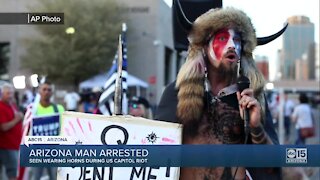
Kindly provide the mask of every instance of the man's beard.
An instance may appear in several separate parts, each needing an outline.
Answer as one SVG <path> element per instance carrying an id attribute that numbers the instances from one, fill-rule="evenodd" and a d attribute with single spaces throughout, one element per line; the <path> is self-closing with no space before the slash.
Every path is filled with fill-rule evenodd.
<path id="1" fill-rule="evenodd" d="M 224 63 L 220 63 L 219 67 L 216 68 L 217 72 L 218 72 L 219 76 L 224 78 L 230 80 L 236 79 L 237 73 L 237 63 L 228 64 Z"/>

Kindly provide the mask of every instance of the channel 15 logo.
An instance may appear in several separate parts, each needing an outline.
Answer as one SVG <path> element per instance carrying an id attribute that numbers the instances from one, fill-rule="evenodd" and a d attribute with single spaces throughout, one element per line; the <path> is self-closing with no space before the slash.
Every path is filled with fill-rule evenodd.
<path id="1" fill-rule="evenodd" d="M 286 163 L 307 163 L 307 148 L 286 148 Z"/>

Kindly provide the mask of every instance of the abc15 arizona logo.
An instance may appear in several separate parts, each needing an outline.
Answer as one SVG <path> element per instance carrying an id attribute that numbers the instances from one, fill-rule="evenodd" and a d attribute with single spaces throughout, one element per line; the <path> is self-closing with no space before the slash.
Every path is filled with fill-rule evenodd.
<path id="1" fill-rule="evenodd" d="M 307 148 L 286 148 L 286 163 L 307 163 Z"/>

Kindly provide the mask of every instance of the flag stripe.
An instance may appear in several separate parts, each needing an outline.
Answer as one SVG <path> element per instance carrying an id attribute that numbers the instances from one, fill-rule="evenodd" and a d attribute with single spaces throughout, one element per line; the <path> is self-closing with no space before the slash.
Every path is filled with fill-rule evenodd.
<path id="1" fill-rule="evenodd" d="M 112 115 L 114 108 L 114 101 L 115 87 L 117 75 L 117 69 L 118 51 L 117 51 L 115 56 L 111 67 L 107 74 L 107 79 L 104 85 L 104 91 L 101 95 L 99 101 L 99 109 L 102 114 L 108 115 Z M 127 95 L 126 97 L 128 87 L 127 82 L 128 73 L 127 70 L 127 53 L 125 31 L 123 31 L 122 34 L 122 40 L 121 44 L 122 48 L 122 57 L 123 61 L 122 70 L 122 108 L 123 114 L 127 114 L 128 110 L 128 102 Z"/>

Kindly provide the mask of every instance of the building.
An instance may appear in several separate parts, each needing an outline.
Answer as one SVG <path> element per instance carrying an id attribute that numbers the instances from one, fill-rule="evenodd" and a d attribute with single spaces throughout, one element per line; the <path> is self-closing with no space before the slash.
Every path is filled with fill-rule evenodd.
<path id="1" fill-rule="evenodd" d="M 310 79 L 314 80 L 315 78 L 316 61 L 316 57 L 315 53 L 316 49 L 316 44 L 315 42 L 311 44 L 310 45 L 307 52 L 308 70 L 308 79 Z"/>
<path id="2" fill-rule="evenodd" d="M 25 75 L 29 73 L 28 70 L 22 69 L 20 65 L 20 61 L 21 57 L 25 53 L 25 49 L 23 46 L 23 38 L 37 35 L 37 32 L 35 32 L 34 27 L 30 26 L 22 25 L 0 25 L 0 52 L 5 53 L 1 51 L 4 48 L 10 48 L 6 55 L 9 57 L 8 71 L 6 74 L 2 74 L 1 78 L 5 80 L 12 81 L 12 78 L 16 76 Z M 0 0 L 0 12 L 6 12 L 10 13 L 19 12 L 28 12 L 27 7 L 31 5 L 35 2 L 33 1 L 28 2 L 15 0 L 12 1 Z"/>
<path id="3" fill-rule="evenodd" d="M 295 73 L 296 77 L 295 80 L 308 80 L 309 78 L 309 74 L 310 70 L 309 72 L 308 62 L 308 58 L 307 54 L 304 54 L 303 56 L 295 61 Z"/>
<path id="4" fill-rule="evenodd" d="M 282 73 L 281 78 L 284 79 L 290 79 L 294 80 L 296 77 L 296 73 L 295 75 L 296 70 L 295 61 L 300 58 L 304 53 L 308 53 L 310 50 L 310 48 L 314 42 L 314 24 L 310 22 L 309 18 L 304 16 L 293 16 L 288 19 L 289 25 L 283 36 L 283 50 L 282 48 L 283 57 L 280 69 L 281 73 Z M 314 60 L 310 59 L 308 62 L 310 67 L 314 67 Z M 311 57 L 313 55 L 308 55 Z M 310 76 L 311 78 L 314 76 Z"/>
<path id="5" fill-rule="evenodd" d="M 149 91 L 147 94 L 148 99 L 154 104 L 158 103 L 162 94 L 164 87 L 175 79 L 178 70 L 180 66 L 180 59 L 173 47 L 173 40 L 172 17 L 171 9 L 163 0 L 141 0 L 137 1 L 125 0 L 120 1 L 124 2 L 128 8 L 129 18 L 127 41 L 128 43 L 128 72 L 136 76 L 149 83 Z"/>
<path id="6" fill-rule="evenodd" d="M 269 65 L 268 58 L 265 56 L 256 56 L 255 59 L 256 65 L 259 70 L 260 70 L 263 75 L 266 81 L 267 80 L 268 82 L 269 78 Z"/>
<path id="7" fill-rule="evenodd" d="M 282 76 L 282 74 L 281 70 L 283 69 L 284 65 L 284 60 L 283 62 L 284 56 L 284 54 L 282 49 L 278 49 L 277 54 L 276 60 L 277 59 L 275 67 L 276 69 L 276 75 L 274 80 L 280 80 Z"/>
<path id="8" fill-rule="evenodd" d="M 173 40 L 172 25 L 171 8 L 162 0 L 141 0 L 137 1 L 125 0 L 118 1 L 126 5 L 123 11 L 129 14 L 129 18 L 127 26 L 128 70 L 129 73 L 149 83 L 149 89 L 144 94 L 151 102 L 154 105 L 158 103 L 162 94 L 164 87 L 175 79 L 178 69 L 183 61 L 181 57 L 173 48 Z M 13 77 L 22 75 L 26 77 L 27 84 L 31 73 L 26 69 L 22 69 L 20 64 L 22 56 L 27 53 L 22 42 L 23 38 L 38 35 L 33 26 L 21 25 L 0 25 L 0 47 L 9 46 L 9 71 L 2 78 L 12 82 Z M 28 12 L 27 6 L 31 6 L 37 1 L 33 0 L 27 2 L 16 0 L 9 1 L 5 0 L 0 0 L 0 12 Z M 64 93 L 58 92 L 60 95 Z M 59 92 L 59 87 L 56 88 Z M 106 66 L 106 71 L 108 70 Z"/>

